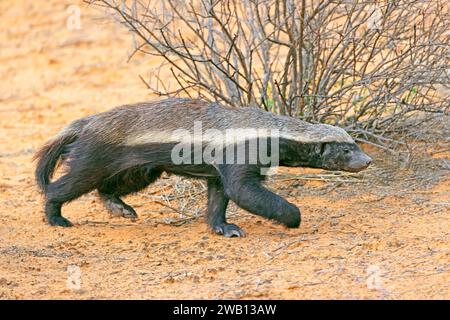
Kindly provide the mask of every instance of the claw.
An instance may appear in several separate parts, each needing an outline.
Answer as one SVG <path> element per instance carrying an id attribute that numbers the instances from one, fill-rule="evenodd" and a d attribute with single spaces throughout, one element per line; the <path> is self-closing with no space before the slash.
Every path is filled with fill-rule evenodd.
<path id="1" fill-rule="evenodd" d="M 123 217 L 133 219 L 137 219 L 137 213 L 131 207 L 127 207 L 120 203 L 113 202 L 108 200 L 109 201 L 105 201 L 105 203 L 106 207 L 113 217 Z"/>
<path id="2" fill-rule="evenodd" d="M 223 235 L 228 238 L 233 237 L 245 237 L 245 232 L 240 228 L 237 225 L 233 224 L 221 223 L 223 224 L 218 225 L 214 227 L 214 231 L 215 233 Z"/>
<path id="3" fill-rule="evenodd" d="M 138 218 L 137 213 L 133 210 L 134 211 L 128 210 L 125 208 L 123 210 L 123 217 L 128 218 L 133 220 Z"/>

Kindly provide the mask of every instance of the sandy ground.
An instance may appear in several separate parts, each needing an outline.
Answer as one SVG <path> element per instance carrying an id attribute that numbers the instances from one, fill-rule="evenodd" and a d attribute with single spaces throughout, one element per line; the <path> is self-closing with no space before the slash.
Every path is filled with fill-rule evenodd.
<path id="1" fill-rule="evenodd" d="M 32 156 L 38 147 L 70 121 L 120 104 L 152 99 L 137 74 L 147 76 L 152 64 L 147 57 L 138 57 L 127 64 L 127 55 L 131 48 L 131 40 L 120 26 L 97 19 L 102 14 L 77 1 L 20 1 L 2 0 L 0 5 L 0 299 L 27 299 L 62 298 L 89 299 L 169 298 L 306 299 L 316 298 L 347 299 L 450 298 L 450 210 L 450 179 L 448 173 L 448 153 L 441 153 L 432 166 L 404 169 L 383 166 L 383 161 L 378 158 L 373 169 L 362 175 L 360 181 L 331 186 L 320 182 L 280 180 L 271 186 L 301 208 L 303 216 L 301 229 L 290 230 L 239 210 L 230 218 L 249 234 L 245 239 L 227 239 L 210 233 L 201 218 L 177 227 L 164 224 L 160 206 L 136 194 L 125 200 L 136 208 L 141 218 L 135 222 L 110 217 L 93 192 L 64 207 L 64 214 L 76 225 L 68 229 L 50 227 L 43 222 L 42 199 L 34 184 Z M 67 9 L 70 4 L 78 5 L 81 15 L 81 30 L 67 28 L 67 20 L 74 7 Z M 81 280 L 80 288 L 69 282 L 78 273 Z"/>

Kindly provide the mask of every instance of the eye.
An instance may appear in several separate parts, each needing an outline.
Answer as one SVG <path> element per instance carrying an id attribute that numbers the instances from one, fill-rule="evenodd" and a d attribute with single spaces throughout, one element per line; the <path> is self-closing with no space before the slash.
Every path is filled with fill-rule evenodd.
<path id="1" fill-rule="evenodd" d="M 347 154 L 351 153 L 350 152 L 350 149 L 346 148 L 345 150 L 344 148 L 344 153 Z"/>

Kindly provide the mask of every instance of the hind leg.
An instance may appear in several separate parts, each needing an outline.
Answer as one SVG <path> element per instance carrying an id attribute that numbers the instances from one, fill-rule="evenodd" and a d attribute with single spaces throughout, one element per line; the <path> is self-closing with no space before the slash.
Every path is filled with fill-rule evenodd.
<path id="1" fill-rule="evenodd" d="M 137 192 L 143 189 L 156 180 L 161 175 L 161 171 L 147 167 L 138 167 L 129 169 L 111 178 L 104 181 L 98 189 L 99 194 L 107 210 L 114 216 L 121 216 L 126 218 L 135 219 L 137 218 L 137 214 L 134 209 L 123 201 L 120 197 L 129 194 Z"/>
<path id="2" fill-rule="evenodd" d="M 45 211 L 47 220 L 50 225 L 57 226 L 68 227 L 72 226 L 72 223 L 61 215 L 61 208 L 64 203 L 71 201 L 94 189 L 97 181 L 100 180 L 94 172 L 81 172 L 78 170 L 71 170 L 71 171 L 54 182 L 49 184 L 47 188 L 46 196 Z"/>
<path id="3" fill-rule="evenodd" d="M 45 205 L 45 210 L 47 222 L 51 225 L 54 226 L 71 227 L 72 223 L 61 215 L 61 211 L 62 203 L 58 202 L 47 201 Z"/>

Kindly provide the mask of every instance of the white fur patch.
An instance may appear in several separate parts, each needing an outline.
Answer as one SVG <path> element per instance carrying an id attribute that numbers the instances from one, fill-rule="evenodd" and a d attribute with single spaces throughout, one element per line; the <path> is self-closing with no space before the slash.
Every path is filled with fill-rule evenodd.
<path id="1" fill-rule="evenodd" d="M 227 144 L 243 142 L 247 140 L 259 138 L 278 138 L 282 135 L 276 130 L 270 130 L 250 128 L 238 129 L 230 129 L 232 128 L 224 130 L 208 129 L 203 132 L 200 130 L 193 130 L 192 132 L 184 129 L 177 129 L 172 132 L 164 131 L 150 131 L 140 135 L 128 137 L 124 142 L 125 145 L 129 146 L 156 143 L 197 143 L 220 144 Z"/>
<path id="2" fill-rule="evenodd" d="M 124 145 L 131 146 L 156 143 L 205 143 L 222 144 L 236 143 L 251 139 L 262 138 L 282 138 L 303 143 L 332 142 L 341 142 L 354 143 L 354 141 L 343 129 L 337 128 L 343 131 L 338 134 L 335 132 L 324 132 L 325 134 L 319 135 L 316 133 L 296 136 L 291 133 L 274 130 L 268 130 L 252 128 L 244 128 L 246 129 L 207 130 L 202 134 L 194 134 L 186 130 L 180 129 L 173 131 L 158 131 L 154 130 L 127 137 L 123 143 Z M 336 127 L 331 128 L 336 129 Z"/>

